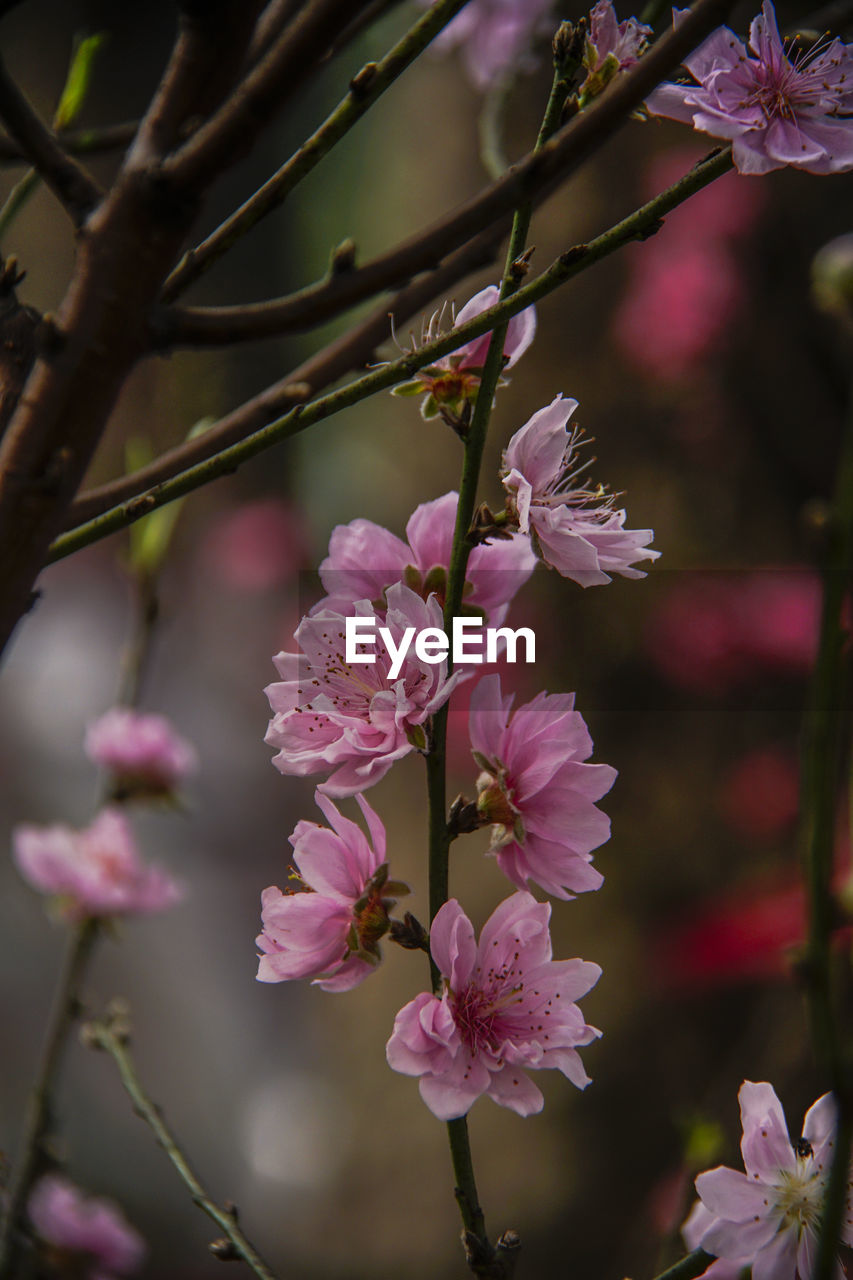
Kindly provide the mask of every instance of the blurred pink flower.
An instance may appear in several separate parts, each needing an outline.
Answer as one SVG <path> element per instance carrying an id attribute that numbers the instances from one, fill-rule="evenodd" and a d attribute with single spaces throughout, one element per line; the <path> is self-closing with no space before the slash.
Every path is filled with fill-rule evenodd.
<path id="1" fill-rule="evenodd" d="M 390 1067 L 404 1074 L 420 1077 L 420 1097 L 439 1119 L 448 1120 L 464 1115 L 482 1093 L 525 1117 L 542 1109 L 543 1095 L 524 1072 L 528 1069 L 558 1068 L 579 1089 L 590 1083 L 576 1048 L 588 1044 L 601 1033 L 585 1023 L 576 1001 L 596 984 L 601 971 L 597 965 L 577 959 L 553 962 L 549 929 L 550 905 L 538 903 L 528 892 L 518 892 L 500 904 L 485 925 L 476 944 L 473 927 L 455 898 L 441 906 L 431 925 L 430 951 L 445 980 L 442 996 L 421 993 L 398 1013 L 386 1053 Z"/>
<path id="2" fill-rule="evenodd" d="M 29 1198 L 28 1213 L 35 1231 L 44 1243 L 74 1259 L 76 1268 L 73 1273 L 89 1280 L 111 1280 L 114 1276 L 127 1275 L 139 1269 L 145 1256 L 145 1245 L 139 1234 L 130 1226 L 117 1206 L 108 1201 L 87 1196 L 71 1182 L 59 1175 L 48 1174 L 39 1181 Z"/>
<path id="3" fill-rule="evenodd" d="M 739 1092 L 743 1134 L 741 1148 L 746 1174 L 723 1166 L 698 1175 L 695 1186 L 707 1214 L 693 1220 L 692 1230 L 698 1246 L 725 1263 L 752 1268 L 753 1280 L 811 1280 L 815 1262 L 819 1223 L 831 1165 L 837 1117 L 836 1105 L 831 1094 L 822 1095 L 806 1113 L 802 1137 L 792 1145 L 782 1108 L 771 1084 L 745 1081 Z M 843 1243 L 853 1244 L 851 1191 L 849 1185 L 842 1230 Z M 702 1274 L 721 1280 L 725 1273 L 717 1261 Z"/>
<path id="4" fill-rule="evenodd" d="M 541 32 L 548 33 L 550 26 L 548 19 L 554 0 L 469 0 L 468 4 L 438 37 L 434 47 L 461 47 L 466 70 L 476 88 L 485 90 L 512 71 L 529 66 L 529 53 L 535 37 Z M 425 8 L 433 0 L 419 0 Z"/>
<path id="5" fill-rule="evenodd" d="M 357 825 L 342 815 L 330 799 L 317 791 L 314 798 L 333 830 L 308 821 L 299 821 L 290 839 L 300 890 L 268 888 L 262 894 L 262 932 L 256 940 L 261 952 L 257 980 L 271 982 L 310 977 L 325 991 L 344 991 L 353 988 L 366 978 L 381 959 L 378 943 L 388 928 L 388 910 L 395 905 L 389 894 L 405 892 L 405 886 L 387 881 L 386 840 L 383 822 L 360 794 L 356 798 L 370 833 L 369 841 Z"/>
<path id="6" fill-rule="evenodd" d="M 703 573 L 692 577 L 668 593 L 649 625 L 646 638 L 647 651 L 664 675 L 676 685 L 712 693 L 734 687 L 762 672 L 802 675 L 811 669 L 817 642 L 821 584 L 811 571 L 771 568 L 734 574 Z"/>
<path id="7" fill-rule="evenodd" d="M 693 85 L 666 83 L 659 86 L 646 101 L 649 112 L 687 122 L 700 132 L 732 141 L 735 166 L 741 173 L 760 174 L 789 164 L 820 175 L 853 169 L 853 122 L 849 117 L 853 104 L 853 49 L 837 39 L 791 61 L 787 56 L 771 1 L 764 0 L 761 12 L 751 23 L 749 43 L 753 57 L 729 28 L 721 27 L 684 61 L 697 83 Z M 673 10 L 673 19 L 676 26 L 688 11 Z"/>
<path id="8" fill-rule="evenodd" d="M 797 760 L 792 754 L 775 747 L 768 747 L 749 752 L 731 764 L 724 779 L 721 794 L 721 808 L 730 825 L 747 840 L 772 840 L 778 837 L 796 821 L 799 805 L 799 772 Z"/>
<path id="9" fill-rule="evenodd" d="M 566 424 L 579 403 L 558 395 L 550 405 L 538 411 L 513 436 L 503 455 L 501 477 L 513 504 L 521 533 L 529 532 L 545 563 L 582 586 L 610 583 L 613 572 L 629 578 L 644 578 L 646 573 L 630 566 L 634 560 L 656 560 L 660 553 L 646 548 L 653 535 L 651 530 L 625 530 L 626 511 L 614 509 L 613 500 L 602 487 L 584 488 L 579 478 L 587 467 L 577 459 L 582 433 L 577 427 L 569 434 Z"/>
<path id="10" fill-rule="evenodd" d="M 377 609 L 383 609 L 385 589 L 399 581 L 425 598 L 433 591 L 443 607 L 459 496 L 454 491 L 417 507 L 406 525 L 406 543 L 382 527 L 363 518 L 332 530 L 328 557 L 320 564 L 320 578 L 328 594 L 313 612 L 321 608 L 347 614 L 355 602 L 369 597 Z M 527 538 L 517 534 L 510 540 L 498 539 L 472 548 L 467 567 L 464 606 L 466 610 L 482 610 L 491 626 L 500 626 L 505 618 L 509 602 L 531 574 L 537 562 Z"/>
<path id="11" fill-rule="evenodd" d="M 60 825 L 47 827 L 19 826 L 13 831 L 13 857 L 23 878 L 39 892 L 56 895 L 63 900 L 63 915 L 71 920 L 117 915 L 150 914 L 170 907 L 182 897 L 182 890 L 162 867 L 142 863 L 130 825 L 120 810 L 107 808 L 100 813 L 88 828 L 76 830 Z"/>
<path id="12" fill-rule="evenodd" d="M 472 695 L 469 721 L 472 750 L 480 769 L 477 807 L 484 821 L 492 824 L 491 848 L 501 869 L 522 890 L 529 879 L 560 899 L 570 899 L 575 893 L 598 889 L 604 878 L 591 864 L 591 851 L 610 839 L 610 820 L 594 803 L 610 790 L 617 775 L 611 766 L 584 763 L 594 748 L 582 716 L 574 709 L 574 694 L 541 694 L 509 715 L 513 697 L 502 698 L 499 674 L 483 677 Z"/>
<path id="13" fill-rule="evenodd" d="M 247 502 L 220 515 L 209 526 L 202 549 L 202 557 L 210 571 L 232 588 L 249 592 L 261 592 L 279 586 L 305 566 L 309 559 L 308 540 L 303 517 L 296 507 L 279 499 L 273 498 Z"/>
<path id="14" fill-rule="evenodd" d="M 266 688 L 273 714 L 264 741 L 280 750 L 272 761 L 282 774 L 302 776 L 325 771 L 332 774 L 321 790 L 332 796 L 351 795 L 374 784 L 387 773 L 393 763 L 415 749 L 426 749 L 430 716 L 444 704 L 463 675 L 458 672 L 448 678 L 446 660 L 436 665 L 420 660 L 410 646 L 398 676 L 392 679 L 393 658 L 376 631 L 375 662 L 349 666 L 345 658 L 346 617 L 338 612 L 323 610 L 303 619 L 295 635 L 302 652 L 277 654 L 273 660 L 283 680 Z M 425 601 L 399 582 L 387 589 L 387 613 L 380 623 L 390 631 L 394 645 L 399 647 L 406 629 L 444 628 L 442 610 L 434 596 Z M 376 617 L 369 601 L 361 600 L 348 611 L 351 616 Z"/>
<path id="15" fill-rule="evenodd" d="M 183 779 L 197 768 L 197 758 L 194 748 L 177 734 L 167 717 L 154 714 L 144 714 L 127 707 L 114 707 L 86 727 L 85 752 L 94 763 L 113 774 L 116 798 L 138 795 L 157 795 L 172 792 Z"/>
<path id="16" fill-rule="evenodd" d="M 413 381 L 393 388 L 392 394 L 406 396 L 427 394 L 421 405 L 422 416 L 429 419 L 444 410 L 455 419 L 476 400 L 482 372 L 492 335 L 489 331 L 419 371 Z M 530 346 L 535 336 L 537 321 L 535 307 L 531 306 L 510 319 L 504 341 L 505 369 L 511 368 Z M 500 293 L 498 286 L 488 286 L 471 298 L 454 318 L 453 328 L 458 327 L 474 319 L 499 301 Z M 422 338 L 427 342 L 438 338 L 443 311 L 434 314 Z"/>

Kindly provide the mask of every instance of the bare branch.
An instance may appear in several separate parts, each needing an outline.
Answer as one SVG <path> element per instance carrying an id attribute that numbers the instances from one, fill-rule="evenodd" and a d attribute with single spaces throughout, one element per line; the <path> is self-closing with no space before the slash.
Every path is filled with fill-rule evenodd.
<path id="1" fill-rule="evenodd" d="M 13 141 L 17 144 L 28 161 L 54 193 L 70 215 L 75 225 L 79 227 L 101 198 L 100 190 L 83 168 L 64 152 L 55 135 L 45 126 L 8 75 L 4 65 L 0 61 L 0 117 Z"/>
<path id="2" fill-rule="evenodd" d="M 304 6 L 307 0 L 270 0 L 260 17 L 247 54 L 247 61 L 250 66 L 260 60 L 297 14 Z"/>
<path id="3" fill-rule="evenodd" d="M 379 64 L 370 64 L 354 79 L 346 96 L 319 128 L 287 162 L 233 214 L 227 219 L 201 244 L 186 254 L 167 280 L 162 295 L 163 301 L 171 301 L 207 270 L 259 221 L 281 205 L 293 189 L 370 108 L 427 46 L 434 37 L 464 6 L 469 0 L 437 0 Z"/>
<path id="4" fill-rule="evenodd" d="M 101 154 L 125 149 L 133 139 L 138 129 L 138 121 L 131 121 L 97 128 L 70 130 L 57 137 L 57 143 L 64 152 L 72 155 Z M 29 159 L 18 144 L 9 137 L 0 136 L 0 164 L 29 163 Z"/>
<path id="5" fill-rule="evenodd" d="M 163 166 L 163 176 L 167 181 L 184 189 L 197 190 L 206 188 L 235 158 L 248 150 L 273 115 L 301 86 L 333 43 L 341 27 L 363 8 L 370 0 L 311 0 L 264 57 L 247 75 L 230 98 Z"/>
<path id="6" fill-rule="evenodd" d="M 573 119 L 537 152 L 531 153 L 490 186 L 428 228 L 360 268 L 331 277 L 284 298 L 240 306 L 208 308 L 176 308 L 156 314 L 155 341 L 161 346 L 228 345 L 312 328 L 386 288 L 397 286 L 421 271 L 438 266 L 444 256 L 523 203 L 544 198 L 558 182 L 569 176 L 590 153 L 609 139 L 663 78 L 672 73 L 689 51 L 722 22 L 734 0 L 700 0 L 678 28 L 672 29 L 630 70 L 622 74 L 595 103 Z"/>

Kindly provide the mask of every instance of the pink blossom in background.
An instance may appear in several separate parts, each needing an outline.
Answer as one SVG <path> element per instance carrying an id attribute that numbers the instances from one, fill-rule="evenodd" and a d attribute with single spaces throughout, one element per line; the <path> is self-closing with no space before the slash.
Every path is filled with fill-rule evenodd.
<path id="1" fill-rule="evenodd" d="M 268 591 L 283 584 L 308 563 L 310 557 L 304 519 L 297 508 L 279 499 L 272 498 L 247 502 L 215 517 L 207 529 L 201 555 L 209 572 L 236 590 L 250 592 Z"/>
<path id="2" fill-rule="evenodd" d="M 651 94 L 646 104 L 650 112 L 692 124 L 697 131 L 732 141 L 735 166 L 741 173 L 760 174 L 789 164 L 820 175 L 853 169 L 853 49 L 838 39 L 811 52 L 789 58 L 780 35 L 773 5 L 765 0 L 759 16 L 751 23 L 749 45 L 753 57 L 729 28 L 721 27 L 684 61 L 697 84 L 662 84 Z M 681 21 L 688 10 L 673 10 L 674 23 Z"/>
<path id="3" fill-rule="evenodd" d="M 345 615 L 329 610 L 322 610 L 302 620 L 295 637 L 302 652 L 277 654 L 273 660 L 283 680 L 266 688 L 273 714 L 264 741 L 280 749 L 272 762 L 285 775 L 304 776 L 320 772 L 331 773 L 321 790 L 332 796 L 351 795 L 378 782 L 395 762 L 414 749 L 427 747 L 428 718 L 446 702 L 462 674 L 447 675 L 447 663 L 429 664 L 419 659 L 411 646 L 398 677 L 392 678 L 393 659 L 376 632 L 376 663 L 350 666 L 345 661 Z M 387 612 L 382 622 L 390 631 L 397 646 L 407 629 L 443 628 L 442 609 L 433 595 L 426 601 L 398 582 L 387 589 Z M 361 600 L 348 612 L 354 616 L 376 617 L 369 600 Z"/>
<path id="4" fill-rule="evenodd" d="M 817 644 L 821 585 L 812 571 L 770 568 L 733 574 L 695 573 L 668 593 L 654 615 L 645 634 L 647 651 L 664 676 L 677 685 L 711 694 L 735 687 L 763 672 L 804 676 L 811 668 Z"/>
<path id="5" fill-rule="evenodd" d="M 456 417 L 476 400 L 483 368 L 493 333 L 488 332 L 464 344 L 455 351 L 438 359 L 434 364 L 419 370 L 414 381 L 395 387 L 391 393 L 397 395 L 426 395 L 420 408 L 424 418 L 434 417 L 443 408 Z M 535 336 L 537 321 L 535 307 L 531 306 L 510 318 L 508 323 L 503 350 L 505 369 L 511 368 L 530 346 Z M 471 298 L 454 318 L 453 329 L 474 319 L 499 301 L 500 291 L 497 286 L 487 286 Z M 425 343 L 439 337 L 443 310 L 434 314 L 423 336 Z"/>
<path id="6" fill-rule="evenodd" d="M 526 1074 L 527 1069 L 557 1068 L 580 1089 L 590 1083 L 577 1050 L 601 1034 L 586 1023 L 576 1001 L 596 984 L 601 971 L 597 965 L 577 959 L 553 962 L 549 929 L 550 905 L 538 903 L 529 893 L 519 891 L 500 904 L 483 927 L 478 945 L 470 922 L 455 898 L 444 904 L 432 920 L 429 950 L 445 981 L 441 997 L 423 992 L 398 1013 L 386 1053 L 390 1067 L 404 1074 L 419 1077 L 421 1098 L 440 1120 L 462 1117 L 482 1094 L 526 1117 L 542 1109 L 543 1095 Z"/>
<path id="7" fill-rule="evenodd" d="M 425 598 L 433 591 L 443 607 L 458 504 L 458 493 L 452 492 L 417 507 L 406 525 L 406 543 L 370 520 L 358 519 L 332 530 L 328 557 L 320 564 L 320 577 L 327 594 L 313 612 L 323 608 L 347 614 L 356 601 L 368 598 L 381 610 L 385 589 L 399 581 Z M 471 610 L 482 610 L 491 626 L 501 626 L 509 603 L 534 570 L 537 560 L 526 537 L 516 534 L 510 540 L 498 539 L 474 547 L 467 562 L 464 607 Z"/>
<path id="8" fill-rule="evenodd" d="M 579 98 L 582 108 L 590 100 L 599 94 L 619 71 L 635 65 L 649 38 L 653 33 L 651 27 L 641 23 L 634 16 L 619 22 L 611 0 L 599 0 L 590 12 L 589 31 L 585 46 L 583 62 L 588 74 L 580 88 Z"/>
<path id="9" fill-rule="evenodd" d="M 144 1241 L 125 1219 L 118 1207 L 109 1201 L 87 1196 L 66 1178 L 52 1173 L 41 1178 L 31 1194 L 28 1205 L 29 1218 L 37 1234 L 44 1243 L 63 1254 L 71 1255 L 68 1262 L 76 1267 L 73 1274 L 91 1280 L 111 1280 L 115 1276 L 129 1275 L 140 1268 L 146 1251 Z"/>
<path id="10" fill-rule="evenodd" d="M 265 888 L 262 895 L 262 932 L 256 940 L 261 952 L 257 980 L 271 982 L 310 977 L 325 991 L 346 991 L 356 986 L 368 976 L 381 959 L 377 943 L 388 929 L 388 910 L 395 905 L 389 894 L 406 889 L 387 880 L 385 829 L 379 817 L 361 795 L 356 797 L 369 831 L 369 841 L 357 825 L 342 815 L 330 799 L 316 791 L 315 799 L 332 830 L 309 821 L 299 821 L 290 839 L 301 888 L 282 891 L 276 887 Z"/>
<path id="11" fill-rule="evenodd" d="M 746 840 L 773 840 L 783 835 L 796 822 L 799 806 L 799 766 L 794 754 L 775 747 L 768 747 L 749 752 L 731 765 L 723 781 L 720 797 L 721 809 L 730 826 Z"/>
<path id="12" fill-rule="evenodd" d="M 592 851 L 610 838 L 610 819 L 594 805 L 612 787 L 617 772 L 608 765 L 584 763 L 594 748 L 583 718 L 574 708 L 574 694 L 541 694 L 509 715 L 513 697 L 503 698 L 499 674 L 483 677 L 472 695 L 469 721 L 472 752 L 482 772 L 477 781 L 477 807 L 484 820 L 492 825 L 491 850 L 504 874 L 521 889 L 531 880 L 557 898 L 568 899 L 577 893 L 599 888 L 604 878 L 591 864 Z"/>
<path id="13" fill-rule="evenodd" d="M 830 1169 L 837 1118 L 836 1105 L 830 1093 L 819 1098 L 805 1115 L 802 1138 L 792 1145 L 782 1108 L 771 1084 L 745 1081 L 739 1092 L 742 1127 L 741 1148 L 746 1174 L 723 1166 L 698 1175 L 695 1188 L 707 1213 L 692 1221 L 691 1231 L 699 1247 L 727 1264 L 752 1267 L 752 1280 L 811 1280 L 815 1262 L 818 1227 Z M 847 1210 L 843 1217 L 842 1239 L 847 1245 L 853 1243 L 851 1191 L 848 1186 Z M 713 1263 L 703 1275 L 723 1279 L 719 1263 Z M 838 1276 L 844 1275 L 839 1263 Z"/>
<path id="14" fill-rule="evenodd" d="M 40 892 L 58 896 L 63 902 L 63 914 L 69 919 L 155 913 L 171 906 L 182 897 L 182 890 L 163 868 L 142 862 L 130 825 L 120 810 L 107 808 L 98 815 L 89 827 L 78 831 L 62 825 L 43 827 L 20 825 L 13 832 L 13 857 L 20 873 L 31 886 Z"/>
<path id="15" fill-rule="evenodd" d="M 460 48 L 467 73 L 476 88 L 483 90 L 515 71 L 531 67 L 530 51 L 537 34 L 552 34 L 558 20 L 549 20 L 554 0 L 469 0 L 468 4 L 448 25 L 435 42 L 435 48 Z M 424 8 L 433 0 L 418 0 Z"/>
<path id="16" fill-rule="evenodd" d="M 647 547 L 653 536 L 653 530 L 625 530 L 626 511 L 614 509 L 613 500 L 602 487 L 584 488 L 581 477 L 586 468 L 578 456 L 582 433 L 577 428 L 569 434 L 567 423 L 577 406 L 577 401 L 559 396 L 548 406 L 538 411 L 514 434 L 503 454 L 501 473 L 503 484 L 511 498 L 521 533 L 529 532 L 545 563 L 582 586 L 610 583 L 613 572 L 629 578 L 645 578 L 645 572 L 632 567 L 634 561 L 655 560 L 661 554 Z"/>
<path id="17" fill-rule="evenodd" d="M 114 787 L 120 795 L 154 795 L 172 792 L 188 775 L 198 769 L 195 749 L 175 731 L 170 721 L 162 715 L 141 713 L 129 707 L 114 707 L 86 727 L 85 752 L 96 765 L 114 775 Z"/>

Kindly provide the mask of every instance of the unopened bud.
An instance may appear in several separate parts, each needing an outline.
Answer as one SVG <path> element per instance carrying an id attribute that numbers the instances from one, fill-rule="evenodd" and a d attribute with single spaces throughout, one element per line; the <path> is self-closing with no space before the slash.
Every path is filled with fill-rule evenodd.
<path id="1" fill-rule="evenodd" d="M 812 263 L 811 274 L 812 296 L 817 308 L 847 320 L 853 320 L 853 233 L 835 238 L 818 251 Z"/>
<path id="2" fill-rule="evenodd" d="M 390 940 L 396 943 L 405 949 L 429 951 L 429 939 L 427 931 L 411 913 L 406 912 L 402 921 L 398 920 L 392 920 L 389 934 Z"/>

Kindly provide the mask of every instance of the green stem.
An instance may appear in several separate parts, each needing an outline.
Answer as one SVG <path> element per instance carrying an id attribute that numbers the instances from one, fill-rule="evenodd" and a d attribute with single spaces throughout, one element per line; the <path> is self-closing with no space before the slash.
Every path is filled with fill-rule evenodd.
<path id="1" fill-rule="evenodd" d="M 150 1128 L 198 1207 L 219 1226 L 236 1253 L 251 1269 L 260 1280 L 275 1280 L 275 1275 L 262 1259 L 239 1227 L 235 1210 L 229 1211 L 215 1203 L 200 1182 L 163 1117 L 160 1109 L 143 1089 L 126 1045 L 126 1036 L 109 1023 L 97 1022 L 87 1028 L 88 1043 L 109 1053 L 116 1063 L 122 1083 L 134 1105 L 135 1112 Z"/>
<path id="2" fill-rule="evenodd" d="M 16 1272 L 16 1263 L 20 1246 L 20 1230 L 32 1184 L 39 1175 L 44 1155 L 44 1141 L 51 1122 L 52 1098 L 58 1073 L 69 1034 L 79 1015 L 81 1005 L 80 992 L 85 973 L 99 930 L 99 920 L 87 919 L 78 925 L 69 943 L 64 967 L 54 1001 L 41 1059 L 28 1103 L 20 1158 L 10 1194 L 0 1247 L 0 1280 L 9 1280 Z"/>
<path id="3" fill-rule="evenodd" d="M 226 253 L 261 220 L 282 204 L 298 183 L 302 181 L 397 79 L 462 8 L 468 0 L 437 0 L 380 62 L 367 67 L 353 82 L 350 91 L 318 129 L 280 169 L 202 243 L 185 254 L 165 283 L 162 296 L 164 301 L 172 301 Z"/>
<path id="4" fill-rule="evenodd" d="M 14 186 L 0 210 L 0 244 L 18 215 L 41 184 L 41 178 L 35 169 L 29 169 L 19 181 Z"/>
<path id="5" fill-rule="evenodd" d="M 487 1241 L 487 1237 L 484 1214 L 479 1202 L 472 1160 L 466 1117 L 462 1117 L 447 1122 L 447 1127 L 456 1188 L 456 1197 L 464 1227 L 481 1241 Z"/>
<path id="6" fill-rule="evenodd" d="M 819 645 L 809 702 L 803 748 L 803 823 L 809 915 L 805 968 L 813 1042 L 818 1063 L 834 1094 L 838 1108 L 838 1130 L 820 1234 L 813 1280 L 828 1280 L 834 1273 L 834 1262 L 844 1212 L 853 1127 L 853 1067 L 848 1039 L 842 1031 L 849 1012 L 841 1007 L 839 973 L 833 963 L 832 932 L 838 918 L 832 886 L 836 804 L 843 763 L 849 747 L 849 728 L 845 692 L 849 663 L 843 614 L 853 563 L 853 397 L 852 393 L 837 476 L 830 535 L 831 542 L 823 579 L 823 599 Z M 840 961 L 849 964 L 849 956 Z"/>
<path id="7" fill-rule="evenodd" d="M 713 1256 L 700 1249 L 697 1249 L 656 1277 L 655 1280 L 692 1280 L 701 1275 L 714 1260 Z"/>
<path id="8" fill-rule="evenodd" d="M 732 167 L 731 153 L 727 148 L 696 165 L 684 178 L 589 243 L 577 246 L 564 254 L 535 280 L 459 328 L 311 403 L 296 408 L 242 440 L 189 467 L 165 481 L 65 533 L 52 544 L 47 563 L 54 562 L 129 525 L 151 511 L 236 470 L 245 461 L 277 443 L 385 389 L 411 379 L 417 371 L 505 321 L 631 241 L 645 238 L 668 213 Z"/>

